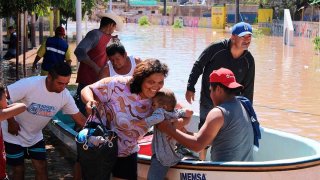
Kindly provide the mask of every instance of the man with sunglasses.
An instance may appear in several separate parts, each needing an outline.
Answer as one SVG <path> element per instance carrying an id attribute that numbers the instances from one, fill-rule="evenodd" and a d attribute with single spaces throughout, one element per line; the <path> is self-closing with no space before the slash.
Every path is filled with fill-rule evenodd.
<path id="1" fill-rule="evenodd" d="M 202 53 L 194 64 L 188 80 L 187 90 L 185 95 L 186 99 L 190 104 L 194 101 L 195 93 L 195 85 L 200 75 L 202 75 L 202 80 L 200 100 L 200 117 L 199 130 L 204 123 L 204 122 L 208 113 L 214 106 L 211 100 L 209 86 L 210 88 L 209 80 L 209 76 L 212 71 L 223 67 L 231 70 L 234 74 L 237 81 L 244 86 L 239 95 L 247 97 L 253 103 L 254 84 L 255 72 L 255 63 L 252 54 L 247 50 L 251 42 L 252 34 L 252 28 L 250 24 L 243 22 L 235 24 L 232 28 L 232 34 L 230 38 L 215 42 L 209 45 Z"/>

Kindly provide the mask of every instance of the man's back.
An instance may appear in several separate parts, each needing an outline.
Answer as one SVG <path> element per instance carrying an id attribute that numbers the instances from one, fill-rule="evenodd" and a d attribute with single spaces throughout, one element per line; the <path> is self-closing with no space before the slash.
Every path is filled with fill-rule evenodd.
<path id="1" fill-rule="evenodd" d="M 54 36 L 56 37 L 51 37 L 46 40 L 46 47 L 43 61 L 42 65 L 42 69 L 46 71 L 49 71 L 52 66 L 57 63 L 63 63 L 66 58 L 66 54 L 68 49 L 68 45 L 66 41 L 59 37 Z"/>
<path id="2" fill-rule="evenodd" d="M 212 143 L 211 156 L 212 161 L 253 161 L 253 142 L 254 138 L 253 131 L 250 118 L 248 116 L 244 108 L 239 101 L 234 98 L 233 99 L 222 104 L 216 107 L 222 111 L 224 118 L 224 123 Z"/>

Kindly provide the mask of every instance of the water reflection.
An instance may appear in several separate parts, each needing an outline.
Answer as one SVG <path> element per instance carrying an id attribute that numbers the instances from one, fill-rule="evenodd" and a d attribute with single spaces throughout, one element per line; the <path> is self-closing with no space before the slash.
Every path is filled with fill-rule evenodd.
<path id="1" fill-rule="evenodd" d="M 256 74 L 254 100 L 254 105 L 261 123 L 264 126 L 298 134 L 304 136 L 312 138 L 320 141 L 320 114 L 319 110 L 320 98 L 320 56 L 315 53 L 310 39 L 296 37 L 293 47 L 283 47 L 281 37 L 255 37 L 249 49 L 255 58 L 256 68 Z M 162 26 L 139 27 L 137 24 L 127 24 L 123 31 L 118 33 L 120 38 L 129 54 L 143 58 L 157 58 L 168 64 L 170 69 L 165 86 L 174 90 L 179 101 L 187 104 L 184 97 L 188 77 L 194 62 L 205 48 L 212 42 L 223 38 L 227 38 L 231 35 L 221 30 L 215 30 L 203 28 L 191 28 L 187 27 L 180 29 L 174 29 L 170 27 Z M 196 86 L 196 100 L 191 106 L 195 112 L 199 112 L 199 96 L 201 76 Z M 68 25 L 69 29 L 67 34 L 73 34 L 76 26 Z M 11 67 L 3 62 L 1 68 L 7 69 Z M 89 24 L 88 30 L 98 26 Z M 15 66 L 12 66 L 9 72 L 15 72 Z M 7 77 L 16 77 L 12 74 Z M 28 75 L 30 72 L 30 67 L 28 67 Z"/>
<path id="2" fill-rule="evenodd" d="M 256 109 L 262 125 L 264 126 L 298 134 L 320 140 L 320 114 L 319 110 L 320 98 L 320 56 L 315 53 L 310 39 L 300 38 L 295 38 L 295 46 L 291 47 L 283 46 L 281 37 L 258 37 L 253 39 L 252 45 L 249 48 L 255 58 L 256 64 L 256 73 L 254 103 Z M 158 58 L 168 64 L 170 69 L 169 75 L 166 81 L 166 86 L 173 89 L 176 92 L 178 100 L 187 103 L 184 98 L 188 76 L 191 70 L 193 64 L 203 50 L 212 42 L 223 38 L 227 38 L 231 35 L 221 30 L 216 30 L 201 28 L 190 28 L 174 29 L 170 27 L 159 26 L 143 27 L 139 27 L 133 24 L 129 24 L 119 35 L 129 54 L 137 55 L 143 58 L 154 57 Z M 198 113 L 198 109 L 200 84 L 200 77 L 197 86 L 196 102 L 193 103 L 192 108 Z"/>

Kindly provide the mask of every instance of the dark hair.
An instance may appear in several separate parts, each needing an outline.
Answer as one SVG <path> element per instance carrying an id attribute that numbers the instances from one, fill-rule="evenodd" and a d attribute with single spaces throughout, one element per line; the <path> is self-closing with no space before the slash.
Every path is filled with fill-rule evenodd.
<path id="1" fill-rule="evenodd" d="M 104 27 L 110 25 L 108 24 L 116 25 L 116 22 L 113 20 L 107 17 L 102 17 L 100 23 L 100 29 Z"/>
<path id="2" fill-rule="evenodd" d="M 155 73 L 162 73 L 164 76 L 165 78 L 167 75 L 169 70 L 166 64 L 162 63 L 157 59 L 155 59 L 151 58 L 153 59 L 148 59 L 144 61 L 143 61 L 136 66 L 134 70 L 133 76 L 130 81 L 129 83 L 130 85 L 130 89 L 131 93 L 139 94 L 142 90 L 141 87 L 144 80 L 151 75 Z"/>
<path id="3" fill-rule="evenodd" d="M 118 41 L 114 42 L 107 46 L 106 50 L 107 56 L 110 56 L 108 57 L 115 55 L 117 53 L 122 54 L 120 55 L 124 55 L 126 52 L 126 51 L 123 45 Z"/>
<path id="4" fill-rule="evenodd" d="M 8 29 L 9 30 L 14 30 L 14 27 L 13 26 L 9 26 Z"/>
<path id="5" fill-rule="evenodd" d="M 0 99 L 1 101 L 4 93 L 5 95 L 5 89 L 6 89 L 3 83 L 0 83 Z"/>
<path id="6" fill-rule="evenodd" d="M 53 65 L 51 69 L 49 70 L 48 74 L 51 75 L 52 78 L 55 79 L 59 76 L 62 76 L 67 77 L 65 76 L 70 76 L 72 72 L 70 65 L 65 62 L 61 62 L 63 63 L 58 63 Z"/>
<path id="7" fill-rule="evenodd" d="M 157 98 L 158 103 L 162 106 L 167 105 L 169 111 L 173 111 L 177 103 L 177 102 L 174 92 L 168 89 L 164 88 L 163 88 L 161 89 L 157 92 L 157 93 L 154 98 Z"/>
<path id="8" fill-rule="evenodd" d="M 240 94 L 241 90 L 242 92 L 242 87 L 234 88 L 229 88 L 219 82 L 213 82 L 211 83 L 210 84 L 210 85 L 213 89 L 214 91 L 217 87 L 218 86 L 219 86 L 224 90 L 226 94 L 231 95 L 236 95 Z"/>
<path id="9" fill-rule="evenodd" d="M 55 36 L 58 36 L 63 35 L 64 37 L 65 33 L 65 29 L 61 26 L 58 26 L 55 30 Z"/>

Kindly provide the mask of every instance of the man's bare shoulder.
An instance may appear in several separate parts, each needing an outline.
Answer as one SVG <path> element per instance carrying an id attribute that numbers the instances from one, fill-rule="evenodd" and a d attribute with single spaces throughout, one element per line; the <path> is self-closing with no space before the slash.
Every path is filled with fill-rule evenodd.
<path id="1" fill-rule="evenodd" d="M 224 116 L 221 110 L 222 109 L 217 108 L 213 108 L 208 114 L 206 118 L 206 121 L 210 122 L 208 123 L 221 124 L 219 125 L 223 124 L 224 120 Z"/>
<path id="2" fill-rule="evenodd" d="M 109 66 L 107 63 L 101 70 L 99 74 L 99 79 L 102 79 L 106 77 L 110 77 L 110 73 Z"/>

